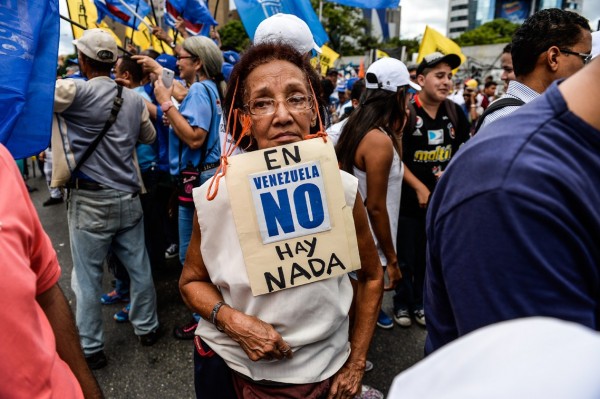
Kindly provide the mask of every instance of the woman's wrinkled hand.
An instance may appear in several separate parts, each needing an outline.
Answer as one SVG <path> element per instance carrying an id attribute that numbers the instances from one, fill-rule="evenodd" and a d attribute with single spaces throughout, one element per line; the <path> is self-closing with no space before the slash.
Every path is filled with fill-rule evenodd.
<path id="1" fill-rule="evenodd" d="M 252 361 L 280 359 L 293 357 L 293 353 L 291 347 L 271 325 L 253 316 L 250 316 L 234 310 L 234 312 L 223 325 L 224 331 L 236 342 L 237 342 L 247 355 Z"/>
<path id="2" fill-rule="evenodd" d="M 327 399 L 349 399 L 353 398 L 359 394 L 361 390 L 361 383 L 364 373 L 365 366 L 364 362 L 361 364 L 348 360 L 340 370 L 336 374 L 333 379 Z"/>

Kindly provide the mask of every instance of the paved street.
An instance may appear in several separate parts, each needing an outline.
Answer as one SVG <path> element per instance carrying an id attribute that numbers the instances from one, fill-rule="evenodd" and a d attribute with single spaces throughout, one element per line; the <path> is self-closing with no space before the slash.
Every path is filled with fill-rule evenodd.
<path id="1" fill-rule="evenodd" d="M 109 366 L 95 373 L 107 398 L 194 398 L 193 378 L 192 341 L 178 341 L 172 337 L 171 332 L 174 326 L 188 321 L 191 315 L 182 302 L 177 285 L 180 267 L 173 261 L 162 270 L 156 270 L 154 276 L 158 297 L 158 314 L 165 333 L 162 339 L 152 347 L 141 347 L 129 323 L 117 324 L 112 318 L 122 305 L 103 306 L 105 329 L 105 351 L 109 360 Z M 395 375 L 407 368 L 422 358 L 422 352 L 425 330 L 416 326 L 406 329 L 396 326 L 390 330 L 377 329 L 370 351 L 369 359 L 375 364 L 374 370 L 366 374 L 364 383 L 387 392 Z M 73 307 L 74 297 L 70 287 L 70 274 L 72 268 L 65 205 L 42 207 L 42 202 L 49 196 L 44 181 L 37 170 L 37 176 L 29 179 L 27 184 L 38 189 L 31 196 L 39 214 L 40 218 L 56 249 L 63 272 L 60 283 Z M 391 312 L 391 293 L 386 293 L 384 301 L 384 310 Z M 111 290 L 111 276 L 107 271 L 104 281 L 105 293 Z"/>

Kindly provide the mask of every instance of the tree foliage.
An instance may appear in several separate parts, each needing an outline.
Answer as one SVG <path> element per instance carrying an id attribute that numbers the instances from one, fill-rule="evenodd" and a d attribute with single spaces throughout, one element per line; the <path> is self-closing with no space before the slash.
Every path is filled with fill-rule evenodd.
<path id="1" fill-rule="evenodd" d="M 513 34 L 519 25 L 511 22 L 505 19 L 496 19 L 482 25 L 477 28 L 464 33 L 454 40 L 458 44 L 461 46 L 466 46 L 490 44 L 503 43 L 510 42 Z"/>
<path id="2" fill-rule="evenodd" d="M 322 15 L 322 23 L 329 37 L 330 41 L 328 45 L 335 51 L 343 55 L 354 55 L 363 53 L 365 44 L 370 44 L 377 39 L 370 38 L 366 33 L 367 23 L 363 18 L 362 11 L 358 8 L 350 7 L 328 2 L 323 2 Z M 318 15 L 319 5 L 319 0 L 311 0 L 312 5 Z"/>
<path id="3" fill-rule="evenodd" d="M 240 52 L 244 50 L 250 43 L 250 40 L 241 21 L 231 19 L 218 30 L 221 39 L 222 47 L 225 49 L 231 49 Z"/>

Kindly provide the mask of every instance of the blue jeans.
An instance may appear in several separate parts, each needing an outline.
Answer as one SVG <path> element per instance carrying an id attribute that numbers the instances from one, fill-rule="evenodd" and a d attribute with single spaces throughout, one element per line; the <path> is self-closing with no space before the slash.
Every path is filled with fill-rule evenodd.
<path id="1" fill-rule="evenodd" d="M 193 218 L 195 211 L 195 207 L 191 207 L 179 206 L 178 226 L 179 232 L 179 258 L 182 265 L 183 265 L 192 233 L 193 222 Z M 217 168 L 214 168 L 200 173 L 200 185 L 204 184 L 207 181 L 215 174 Z"/>
<path id="2" fill-rule="evenodd" d="M 149 260 L 144 243 L 143 215 L 139 195 L 112 189 L 105 189 L 94 191 L 72 189 L 68 201 L 68 221 L 73 262 L 72 287 L 77 299 L 76 320 L 84 353 L 88 355 L 103 350 L 104 344 L 101 304 L 98 300 L 102 292 L 103 263 L 110 248 L 127 269 L 131 282 L 130 292 L 131 308 L 129 318 L 137 336 L 146 334 L 158 328 L 158 321 L 156 309 L 156 297 Z"/>

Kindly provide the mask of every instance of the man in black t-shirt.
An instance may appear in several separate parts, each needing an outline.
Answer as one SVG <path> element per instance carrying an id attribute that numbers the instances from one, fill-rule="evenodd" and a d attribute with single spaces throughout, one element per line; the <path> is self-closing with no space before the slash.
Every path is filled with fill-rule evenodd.
<path id="1" fill-rule="evenodd" d="M 452 54 L 444 55 L 437 52 L 425 57 L 417 69 L 417 81 L 422 87 L 422 91 L 412 99 L 411 112 L 416 113 L 410 119 L 415 123 L 408 123 L 403 134 L 403 161 L 405 165 L 397 243 L 399 264 L 403 275 L 402 283 L 398 286 L 394 300 L 394 319 L 400 326 L 407 327 L 411 325 L 411 313 L 417 323 L 425 327 L 425 316 L 423 310 L 423 282 L 425 270 L 426 239 L 425 234 L 425 217 L 430 194 L 452 158 L 461 145 L 469 139 L 470 124 L 459 106 L 446 98 L 450 92 L 452 75 L 452 70 L 458 67 L 461 61 L 458 55 Z"/>

